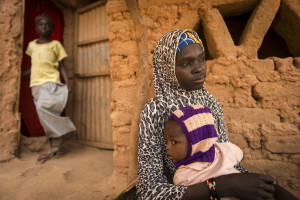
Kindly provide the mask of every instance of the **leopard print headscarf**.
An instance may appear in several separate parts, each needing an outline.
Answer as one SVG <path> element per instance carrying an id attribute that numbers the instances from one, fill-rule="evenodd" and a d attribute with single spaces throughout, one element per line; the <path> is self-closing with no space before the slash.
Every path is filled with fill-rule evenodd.
<path id="1" fill-rule="evenodd" d="M 214 97 L 204 88 L 192 91 L 187 91 L 181 87 L 177 81 L 175 73 L 175 65 L 176 51 L 180 37 L 184 32 L 189 31 L 200 41 L 197 33 L 192 30 L 187 29 L 183 30 L 175 30 L 167 33 L 160 38 L 155 48 L 153 56 L 154 78 L 154 86 L 156 97 L 146 104 L 140 116 L 139 130 L 138 155 L 138 176 L 137 193 L 140 199 L 149 199 L 153 200 L 158 199 L 173 199 L 171 200 L 181 199 L 186 190 L 186 186 L 181 186 L 170 184 L 164 174 L 164 165 L 173 176 L 176 169 L 174 164 L 167 158 L 165 151 L 165 140 L 163 130 L 170 113 L 184 106 L 201 104 L 209 107 L 213 114 L 215 127 L 218 134 L 218 142 L 222 142 L 229 141 L 226 132 L 222 108 Z"/>

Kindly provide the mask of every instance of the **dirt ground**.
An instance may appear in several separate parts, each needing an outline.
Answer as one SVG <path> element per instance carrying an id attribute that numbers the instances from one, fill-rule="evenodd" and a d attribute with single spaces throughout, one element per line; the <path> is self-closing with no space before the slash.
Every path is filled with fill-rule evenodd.
<path id="1" fill-rule="evenodd" d="M 37 164 L 36 160 L 39 155 L 48 151 L 46 147 L 42 152 L 34 152 L 25 148 L 21 148 L 20 156 L 8 162 L 4 162 L 0 163 L 0 200 L 75 200 L 109 200 L 116 196 L 126 185 L 126 181 L 125 177 L 119 177 L 117 178 L 112 175 L 113 171 L 113 150 L 103 150 L 96 148 L 81 145 L 70 140 L 65 146 L 72 151 L 60 157 L 55 157 L 43 164 Z"/>

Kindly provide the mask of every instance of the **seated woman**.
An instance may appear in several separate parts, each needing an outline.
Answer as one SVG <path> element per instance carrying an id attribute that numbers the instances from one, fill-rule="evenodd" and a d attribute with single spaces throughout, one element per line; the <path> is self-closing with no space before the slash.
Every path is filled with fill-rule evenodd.
<path id="1" fill-rule="evenodd" d="M 139 199 L 163 200 L 168 199 L 176 200 L 177 199 L 206 199 L 210 198 L 208 186 L 206 182 L 199 183 L 188 186 L 176 185 L 172 184 L 172 178 L 176 170 L 176 166 L 168 158 L 165 151 L 166 143 L 163 130 L 166 122 L 171 113 L 180 108 L 186 106 L 199 104 L 207 106 L 211 111 L 214 119 L 214 123 L 218 135 L 217 142 L 221 143 L 229 141 L 226 131 L 222 108 L 217 101 L 203 86 L 206 75 L 206 68 L 205 53 L 203 45 L 196 32 L 189 30 L 174 30 L 163 35 L 158 41 L 153 54 L 154 78 L 154 85 L 156 96 L 144 108 L 140 116 L 138 143 L 138 182 L 136 186 Z M 215 179 L 215 187 L 219 197 L 235 197 L 239 199 L 271 199 L 275 188 L 273 184 L 273 178 L 269 175 L 246 173 L 247 171 L 237 164 L 235 168 L 242 173 L 238 173 L 220 176 Z"/>

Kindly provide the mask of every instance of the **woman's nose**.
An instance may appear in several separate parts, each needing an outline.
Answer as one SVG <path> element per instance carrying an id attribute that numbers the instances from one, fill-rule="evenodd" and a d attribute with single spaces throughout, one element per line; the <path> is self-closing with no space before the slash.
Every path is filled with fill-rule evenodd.
<path id="1" fill-rule="evenodd" d="M 192 70 L 192 74 L 196 74 L 201 72 L 201 68 L 202 68 L 200 63 L 195 63 L 193 66 Z"/>
<path id="2" fill-rule="evenodd" d="M 205 63 L 201 62 L 200 62 L 195 61 L 192 68 L 192 74 L 193 74 L 201 73 L 202 69 L 203 71 L 205 67 Z"/>

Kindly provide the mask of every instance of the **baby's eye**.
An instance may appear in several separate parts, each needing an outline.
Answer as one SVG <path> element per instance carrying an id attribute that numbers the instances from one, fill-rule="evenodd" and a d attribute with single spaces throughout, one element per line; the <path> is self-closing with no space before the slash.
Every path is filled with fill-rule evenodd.
<path id="1" fill-rule="evenodd" d="M 182 63 L 182 65 L 183 67 L 187 67 L 191 65 L 190 64 L 189 62 L 186 62 Z"/>
<path id="2" fill-rule="evenodd" d="M 171 142 L 174 146 L 177 142 L 175 140 L 172 140 Z"/>

